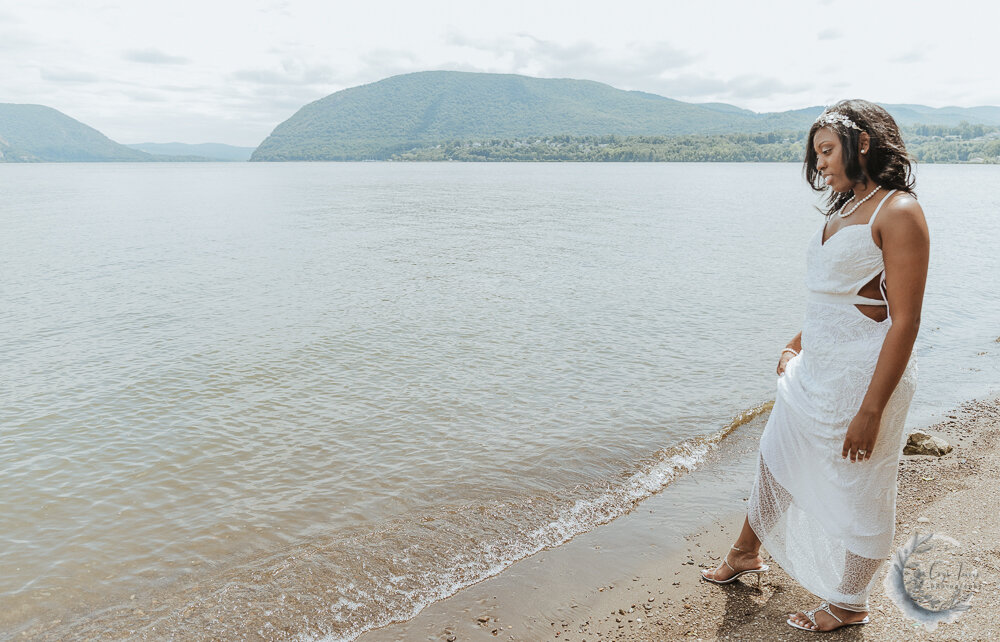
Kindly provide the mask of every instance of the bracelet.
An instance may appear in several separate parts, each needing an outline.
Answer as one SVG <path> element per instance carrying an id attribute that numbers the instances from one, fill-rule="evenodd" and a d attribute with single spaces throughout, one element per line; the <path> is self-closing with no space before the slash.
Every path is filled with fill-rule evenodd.
<path id="1" fill-rule="evenodd" d="M 798 356 L 799 353 L 797 352 L 793 349 L 789 348 L 786 348 L 782 350 L 782 354 L 786 352 L 788 352 L 794 355 L 794 356 Z"/>

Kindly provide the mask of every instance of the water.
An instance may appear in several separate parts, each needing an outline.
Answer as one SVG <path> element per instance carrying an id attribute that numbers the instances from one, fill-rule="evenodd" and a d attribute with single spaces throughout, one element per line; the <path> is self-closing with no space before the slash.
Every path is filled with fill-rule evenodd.
<path id="1" fill-rule="evenodd" d="M 403 617 L 529 554 L 615 518 L 698 462 L 740 414 L 772 398 L 777 352 L 798 330 L 804 308 L 804 246 L 822 220 L 795 164 L 358 164 L 200 164 L 0 165 L 0 328 L 3 332 L 0 406 L 0 632 L 46 637 L 164 635 L 350 638 L 367 628 Z M 929 166 L 919 169 L 918 191 L 932 230 L 932 262 L 919 343 L 920 381 L 909 424 L 917 425 L 960 401 L 998 391 L 999 260 L 989 241 L 1000 236 L 998 166 Z"/>

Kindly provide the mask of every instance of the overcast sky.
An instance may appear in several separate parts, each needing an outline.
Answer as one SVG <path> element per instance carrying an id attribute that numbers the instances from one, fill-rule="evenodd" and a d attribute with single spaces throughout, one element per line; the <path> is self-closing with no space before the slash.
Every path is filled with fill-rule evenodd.
<path id="1" fill-rule="evenodd" d="M 721 101 L 762 112 L 833 103 L 842 97 L 863 97 L 881 102 L 963 106 L 1000 105 L 997 34 L 1000 11 L 994 1 L 965 2 L 780 0 L 679 2 L 499 0 L 493 2 L 428 0 L 389 1 L 285 0 L 0 0 L 0 102 L 35 103 L 52 106 L 122 142 L 219 142 L 253 147 L 302 105 L 345 88 L 412 71 L 446 69 L 589 79 L 693 102 Z"/>

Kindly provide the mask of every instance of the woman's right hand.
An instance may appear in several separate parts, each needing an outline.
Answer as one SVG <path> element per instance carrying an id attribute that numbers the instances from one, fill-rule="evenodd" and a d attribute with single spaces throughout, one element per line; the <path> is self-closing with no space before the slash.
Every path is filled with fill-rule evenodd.
<path id="1" fill-rule="evenodd" d="M 777 371 L 778 376 L 782 376 L 786 368 L 787 363 L 801 352 L 802 346 L 801 342 L 802 334 L 800 331 L 784 348 L 780 356 L 776 371 Z"/>
<path id="2" fill-rule="evenodd" d="M 779 377 L 784 374 L 785 369 L 788 362 L 797 355 L 793 354 L 787 350 L 782 352 L 777 366 L 777 373 Z"/>

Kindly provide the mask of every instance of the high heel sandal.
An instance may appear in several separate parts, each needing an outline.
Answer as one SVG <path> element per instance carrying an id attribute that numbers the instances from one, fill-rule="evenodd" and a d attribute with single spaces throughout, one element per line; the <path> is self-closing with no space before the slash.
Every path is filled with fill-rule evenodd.
<path id="1" fill-rule="evenodd" d="M 851 622 L 845 622 L 839 617 L 833 613 L 828 602 L 822 602 L 820 606 L 814 609 L 807 611 L 802 611 L 815 628 L 809 628 L 798 624 L 790 618 L 786 619 L 787 624 L 797 629 L 813 632 L 830 632 L 847 626 L 867 624 L 870 620 L 867 614 L 862 620 Z M 819 629 L 815 617 L 816 613 L 822 610 L 832 616 L 840 625 L 832 629 L 824 631 Z"/>
<path id="2" fill-rule="evenodd" d="M 761 574 L 769 570 L 769 566 L 765 564 L 758 568 L 738 571 L 729 564 L 728 559 L 728 551 L 726 556 L 722 562 L 735 573 L 732 577 L 724 580 L 718 580 L 710 578 L 705 575 L 706 571 L 702 570 L 700 574 L 703 579 L 712 583 L 722 585 L 731 583 L 737 580 L 741 575 L 748 574 L 756 575 L 758 588 L 760 588 Z M 740 552 L 745 552 L 744 550 L 732 545 L 731 550 L 736 550 Z"/>

